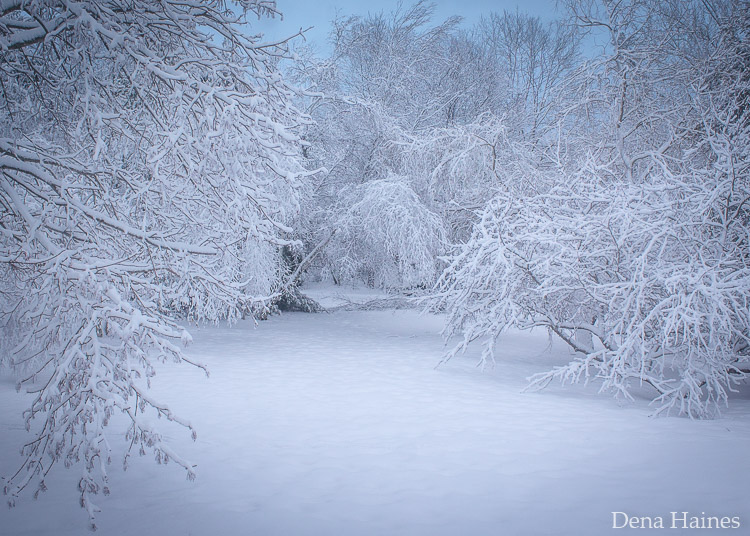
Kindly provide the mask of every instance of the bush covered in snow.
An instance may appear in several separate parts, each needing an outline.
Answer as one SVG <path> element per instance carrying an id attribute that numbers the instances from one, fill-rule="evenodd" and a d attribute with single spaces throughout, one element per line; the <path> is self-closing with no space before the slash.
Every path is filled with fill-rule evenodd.
<path id="1" fill-rule="evenodd" d="M 422 204 L 405 177 L 392 176 L 385 179 L 371 181 L 359 186 L 350 188 L 342 194 L 343 203 L 342 214 L 335 224 L 337 231 L 328 254 L 334 258 L 349 260 L 339 264 L 331 261 L 337 280 L 363 280 L 376 287 L 383 288 L 405 288 L 431 285 L 439 273 L 438 258 L 445 246 L 445 233 L 442 220 Z"/>
<path id="2" fill-rule="evenodd" d="M 477 339 L 485 339 L 484 360 L 490 360 L 499 336 L 509 328 L 544 327 L 568 343 L 577 355 L 571 363 L 535 377 L 532 384 L 542 387 L 555 377 L 564 381 L 602 380 L 602 387 L 628 396 L 633 386 L 646 383 L 655 389 L 656 412 L 677 412 L 699 417 L 708 416 L 727 400 L 728 391 L 750 376 L 750 162 L 749 79 L 741 64 L 749 59 L 747 33 L 750 10 L 729 3 L 722 17 L 708 13 L 698 4 L 683 5 L 695 25 L 699 18 L 706 36 L 699 49 L 677 39 L 686 14 L 680 10 L 661 10 L 646 2 L 622 2 L 585 17 L 593 25 L 596 16 L 606 16 L 615 46 L 612 55 L 582 68 L 575 81 L 580 89 L 570 113 L 603 118 L 599 124 L 586 122 L 586 132 L 561 131 L 556 144 L 519 157 L 533 164 L 514 176 L 483 212 L 468 241 L 452 260 L 439 285 L 439 305 L 450 313 L 446 335 L 461 334 L 464 340 L 453 353 Z M 566 129 L 575 124 L 575 116 L 560 119 Z"/>

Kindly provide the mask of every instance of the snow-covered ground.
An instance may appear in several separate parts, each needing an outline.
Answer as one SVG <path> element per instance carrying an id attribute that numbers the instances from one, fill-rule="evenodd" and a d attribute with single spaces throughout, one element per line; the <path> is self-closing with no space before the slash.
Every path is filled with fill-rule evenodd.
<path id="1" fill-rule="evenodd" d="M 280 315 L 253 327 L 252 323 L 195 329 L 190 353 L 209 365 L 211 378 L 188 366 L 164 366 L 154 382 L 154 393 L 195 424 L 199 434 L 195 443 L 184 430 L 160 423 L 177 451 L 197 465 L 198 479 L 190 483 L 177 465 L 157 466 L 149 456 L 135 459 L 124 473 L 116 457 L 110 473 L 112 495 L 99 497 L 98 529 L 104 535 L 521 535 L 525 534 L 596 535 L 612 533 L 613 511 L 668 518 L 671 511 L 710 516 L 739 516 L 742 524 L 737 534 L 750 531 L 750 495 L 746 481 L 750 471 L 750 392 L 739 393 L 721 419 L 697 422 L 682 418 L 650 418 L 646 402 L 621 403 L 590 388 L 552 386 L 539 393 L 522 392 L 528 376 L 568 357 L 565 348 L 550 344 L 544 333 L 508 335 L 495 370 L 481 371 L 474 366 L 478 356 L 467 354 L 435 369 L 443 350 L 441 317 L 404 310 Z M 47 482 L 49 491 L 34 501 L 27 497 L 13 509 L 0 509 L 0 535 L 85 534 L 86 513 L 77 506 L 77 470 L 60 469 Z M 14 392 L 13 381 L 4 376 L 0 384 L 0 474 L 6 475 L 18 465 L 17 447 L 26 439 L 20 415 L 27 398 Z M 123 448 L 116 421 L 111 428 L 113 445 Z M 319 289 L 313 294 L 324 300 L 326 294 Z"/>

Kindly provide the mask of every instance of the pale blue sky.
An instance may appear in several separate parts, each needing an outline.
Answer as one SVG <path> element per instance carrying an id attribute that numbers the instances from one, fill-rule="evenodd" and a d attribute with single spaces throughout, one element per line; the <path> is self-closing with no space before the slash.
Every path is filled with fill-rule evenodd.
<path id="1" fill-rule="evenodd" d="M 306 34 L 307 40 L 315 45 L 317 50 L 322 53 L 327 51 L 326 39 L 330 26 L 330 21 L 336 16 L 337 10 L 343 15 L 365 15 L 369 13 L 392 12 L 398 4 L 398 0 L 277 0 L 277 5 L 284 15 L 284 21 L 274 20 L 252 21 L 252 28 L 264 32 L 267 40 L 276 39 L 290 35 L 302 28 L 315 27 Z M 511 0 L 435 0 L 436 11 L 435 20 L 441 21 L 452 15 L 461 15 L 469 25 L 479 20 L 480 16 L 493 11 L 500 12 L 504 10 L 519 10 L 548 20 L 557 17 L 556 0 L 527 0 L 523 1 Z M 404 0 L 403 5 L 408 6 L 414 2 Z"/>

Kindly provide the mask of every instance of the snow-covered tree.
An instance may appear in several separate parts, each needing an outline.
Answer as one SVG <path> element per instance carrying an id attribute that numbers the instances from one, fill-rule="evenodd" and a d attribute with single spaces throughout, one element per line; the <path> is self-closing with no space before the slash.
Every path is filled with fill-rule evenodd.
<path id="1" fill-rule="evenodd" d="M 675 411 L 697 417 L 709 416 L 727 399 L 732 387 L 750 377 L 750 282 L 748 208 L 750 201 L 750 132 L 748 128 L 748 79 L 746 71 L 748 52 L 748 8 L 735 1 L 660 3 L 633 0 L 627 2 L 577 3 L 579 21 L 607 28 L 611 35 L 610 54 L 583 66 L 571 85 L 571 106 L 563 117 L 557 143 L 538 154 L 518 155 L 532 165 L 514 175 L 483 212 L 469 240 L 442 276 L 439 303 L 450 315 L 446 333 L 464 335 L 456 353 L 478 338 L 485 341 L 483 360 L 491 360 L 498 338 L 510 327 L 543 327 L 569 344 L 576 356 L 571 363 L 534 378 L 539 387 L 556 378 L 566 381 L 595 380 L 627 397 L 636 384 L 654 387 L 657 412 Z"/>
<path id="2" fill-rule="evenodd" d="M 506 128 L 514 128 L 516 137 L 532 141 L 544 136 L 545 131 L 554 123 L 557 108 L 560 86 L 578 58 L 579 36 L 575 26 L 558 20 L 545 23 L 538 17 L 534 17 L 518 11 L 491 13 L 482 19 L 475 30 L 473 38 L 481 52 L 481 61 L 487 74 L 481 77 L 483 85 L 478 88 L 484 95 L 485 109 L 479 113 L 490 112 L 505 119 Z"/>
<path id="3" fill-rule="evenodd" d="M 353 187 L 342 193 L 341 215 L 335 223 L 337 233 L 327 255 L 329 256 L 328 269 L 335 280 L 361 280 L 372 286 L 382 288 L 406 288 L 432 285 L 439 272 L 439 256 L 445 248 L 445 233 L 441 219 L 424 205 L 411 187 L 406 177 L 391 176 L 384 179 L 371 181 L 359 186 Z"/>
<path id="4" fill-rule="evenodd" d="M 193 466 L 171 450 L 149 418 L 151 412 L 183 425 L 195 435 L 192 425 L 149 394 L 148 385 L 157 361 L 191 362 L 180 347 L 191 338 L 178 319 L 217 320 L 261 310 L 279 294 L 283 270 L 279 250 L 290 243 L 289 219 L 297 212 L 300 177 L 298 126 L 308 121 L 292 104 L 293 90 L 276 69 L 284 44 L 262 44 L 243 29 L 246 16 L 276 16 L 273 0 L 147 0 L 134 3 L 126 0 L 8 0 L 0 3 L 0 323 L 2 330 L 1 362 L 19 373 L 18 387 L 34 394 L 24 419 L 35 436 L 23 448 L 23 465 L 3 483 L 10 504 L 26 488 L 45 489 L 45 477 L 57 463 L 81 466 L 80 501 L 93 520 L 96 509 L 91 495 L 107 488 L 106 465 L 111 461 L 107 424 L 116 413 L 128 417 L 130 451 L 152 450 L 158 462 L 175 461 L 193 478 Z"/>
<path id="5" fill-rule="evenodd" d="M 415 188 L 423 199 L 427 199 L 432 210 L 441 216 L 450 244 L 461 244 L 467 241 L 477 220 L 477 215 L 497 193 L 509 189 L 518 175 L 525 173 L 525 169 L 534 164 L 529 158 L 534 143 L 525 141 L 525 136 L 519 134 L 518 130 L 508 128 L 505 121 L 490 113 L 485 113 L 469 124 L 437 129 L 406 139 L 400 144 L 402 165 L 405 174 L 413 178 Z"/>
<path id="6" fill-rule="evenodd" d="M 459 92 L 445 82 L 442 74 L 456 59 L 447 54 L 457 22 L 454 18 L 436 26 L 429 22 L 434 8 L 425 2 L 418 2 L 410 7 L 397 9 L 394 13 L 337 19 L 332 32 L 333 58 L 322 61 L 311 60 L 294 66 L 300 82 L 308 85 L 318 94 L 307 102 L 316 124 L 307 129 L 306 138 L 312 145 L 307 153 L 310 168 L 325 167 L 327 172 L 316 177 L 310 204 L 306 205 L 308 250 L 328 240 L 316 264 L 322 273 L 337 281 L 360 280 L 383 287 L 396 288 L 431 284 L 435 278 L 438 255 L 442 250 L 443 226 L 435 216 L 418 178 L 404 174 L 401 142 L 411 133 L 445 124 L 451 103 Z M 365 208 L 363 198 L 376 205 Z"/>
<path id="7" fill-rule="evenodd" d="M 459 20 L 456 16 L 438 24 L 433 23 L 434 5 L 421 0 L 408 7 L 400 6 L 389 14 L 382 13 L 365 17 L 349 17 L 334 21 L 332 36 L 334 48 L 333 59 L 338 69 L 339 92 L 369 103 L 376 103 L 408 130 L 418 130 L 444 125 L 450 116 L 454 101 L 460 97 L 461 89 L 467 90 L 472 81 L 468 81 L 460 88 L 449 80 L 453 71 L 461 66 L 451 49 Z"/>

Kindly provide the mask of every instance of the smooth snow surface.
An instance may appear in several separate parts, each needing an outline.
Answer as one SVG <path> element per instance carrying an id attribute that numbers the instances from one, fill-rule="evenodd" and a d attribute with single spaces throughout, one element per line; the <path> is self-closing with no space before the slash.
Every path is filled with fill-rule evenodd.
<path id="1" fill-rule="evenodd" d="M 98 532 L 107 535 L 506 535 L 541 534 L 600 535 L 612 532 L 612 510 L 636 515 L 669 516 L 670 511 L 689 511 L 692 515 L 741 516 L 742 528 L 728 533 L 745 533 L 750 527 L 750 503 L 746 477 L 750 474 L 750 396 L 740 392 L 721 419 L 697 422 L 682 418 L 650 418 L 646 402 L 620 403 L 590 387 L 553 387 L 540 393 L 522 393 L 526 377 L 569 357 L 564 347 L 550 345 L 545 333 L 508 335 L 495 370 L 481 371 L 475 367 L 477 355 L 465 355 L 435 369 L 443 352 L 441 316 L 421 316 L 414 311 L 338 312 L 330 314 L 283 314 L 263 323 L 194 329 L 190 354 L 210 365 L 210 380 L 190 366 L 163 366 L 154 382 L 154 394 L 196 425 L 199 439 L 193 444 L 186 431 L 159 421 L 175 450 L 197 465 L 198 480 L 189 483 L 178 465 L 157 466 L 149 456 L 134 459 L 126 473 L 119 469 L 123 442 L 118 420 L 109 428 L 115 453 L 110 472 L 111 496 L 99 496 Z M 49 489 L 35 502 L 28 496 L 13 509 L 0 508 L 0 535 L 84 535 L 87 516 L 77 505 L 76 481 L 80 470 L 59 468 L 47 482 Z M 0 473 L 6 475 L 18 465 L 17 447 L 27 439 L 20 415 L 27 398 L 17 394 L 7 376 L 0 385 Z"/>

